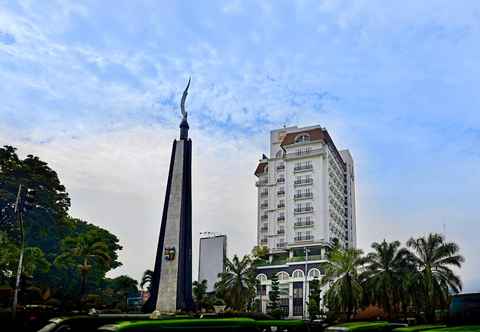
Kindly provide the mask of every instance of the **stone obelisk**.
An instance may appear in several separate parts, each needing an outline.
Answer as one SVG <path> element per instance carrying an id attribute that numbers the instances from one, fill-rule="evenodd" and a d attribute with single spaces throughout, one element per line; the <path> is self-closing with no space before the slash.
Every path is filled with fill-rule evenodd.
<path id="1" fill-rule="evenodd" d="M 162 218 L 157 250 L 153 279 L 150 297 L 145 306 L 145 311 L 151 311 L 155 310 L 161 313 L 172 313 L 180 311 L 188 311 L 192 308 L 192 235 L 191 180 L 192 141 L 188 137 L 189 126 L 187 120 L 187 113 L 185 109 L 185 103 L 190 83 L 190 79 L 182 96 L 181 105 L 182 119 L 180 125 L 180 139 L 173 141 L 172 151 Z"/>

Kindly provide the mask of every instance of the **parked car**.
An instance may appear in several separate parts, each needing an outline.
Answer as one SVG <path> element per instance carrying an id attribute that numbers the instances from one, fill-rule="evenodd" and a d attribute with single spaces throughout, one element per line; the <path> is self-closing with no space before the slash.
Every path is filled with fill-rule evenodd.
<path id="1" fill-rule="evenodd" d="M 148 319 L 149 314 L 101 314 L 97 315 L 89 315 L 67 316 L 50 319 L 46 325 L 37 332 L 83 332 L 96 331 L 98 327 L 105 325 L 127 320 L 131 321 Z"/>

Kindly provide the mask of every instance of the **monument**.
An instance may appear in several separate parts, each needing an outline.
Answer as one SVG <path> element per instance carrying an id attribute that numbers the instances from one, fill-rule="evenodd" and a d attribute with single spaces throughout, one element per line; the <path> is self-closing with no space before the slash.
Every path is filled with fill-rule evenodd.
<path id="1" fill-rule="evenodd" d="M 161 313 L 173 313 L 179 311 L 187 311 L 192 309 L 192 220 L 191 195 L 191 171 L 192 141 L 188 137 L 189 126 L 187 120 L 187 113 L 185 109 L 185 103 L 190 83 L 190 78 L 181 98 L 181 107 L 182 119 L 180 125 L 180 139 L 173 142 L 167 185 L 155 263 L 153 279 L 150 297 L 143 308 L 147 312 L 157 311 Z"/>

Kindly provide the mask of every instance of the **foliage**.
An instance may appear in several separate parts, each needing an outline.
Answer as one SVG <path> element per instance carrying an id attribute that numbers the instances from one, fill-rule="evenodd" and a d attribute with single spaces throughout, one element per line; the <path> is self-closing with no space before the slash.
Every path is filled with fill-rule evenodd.
<path id="1" fill-rule="evenodd" d="M 329 287 L 325 295 L 325 301 L 328 308 L 346 315 L 346 319 L 349 320 L 359 307 L 362 298 L 363 290 L 359 278 L 359 270 L 363 263 L 361 255 L 363 251 L 356 249 L 348 249 L 344 250 L 336 249 L 330 253 L 329 261 L 324 264 L 325 270 L 325 275 L 322 281 L 322 285 L 328 284 Z"/>
<path id="2" fill-rule="evenodd" d="M 207 280 L 201 280 L 200 282 L 198 281 L 194 281 L 192 291 L 195 304 L 198 311 L 200 311 L 206 307 L 207 293 L 206 295 L 207 287 Z"/>
<path id="3" fill-rule="evenodd" d="M 399 247 L 401 245 L 399 241 L 388 242 L 385 240 L 380 243 L 374 242 L 371 246 L 374 251 L 368 254 L 365 258 L 365 271 L 361 274 L 361 278 L 367 303 L 378 305 L 390 316 L 399 309 L 399 301 L 406 285 L 403 281 L 412 270 L 412 262 L 408 250 Z"/>
<path id="4" fill-rule="evenodd" d="M 63 253 L 56 258 L 55 265 L 67 267 L 77 266 L 80 274 L 80 299 L 85 295 L 87 274 L 91 271 L 94 264 L 99 266 L 106 270 L 110 267 L 111 259 L 109 255 L 109 250 L 107 244 L 99 239 L 98 234 L 92 230 L 84 234 L 72 237 L 67 237 L 62 241 L 61 248 Z"/>
<path id="5" fill-rule="evenodd" d="M 279 307 L 279 300 L 280 296 L 279 283 L 278 277 L 275 273 L 271 278 L 271 289 L 269 293 L 269 303 L 268 308 L 270 312 L 271 315 L 276 318 L 280 318 L 282 312 Z"/>
<path id="6" fill-rule="evenodd" d="M 257 259 L 263 259 L 261 260 L 268 259 L 269 253 L 269 249 L 267 246 L 257 245 L 252 249 L 252 251 L 251 253 L 255 261 Z"/>
<path id="7" fill-rule="evenodd" d="M 425 302 L 423 308 L 426 314 L 427 321 L 433 321 L 435 317 L 435 307 L 445 307 L 448 303 L 449 292 L 459 293 L 462 288 L 462 283 L 459 277 L 452 271 L 451 267 L 455 267 L 460 268 L 465 258 L 459 254 L 459 249 L 458 245 L 452 242 L 446 242 L 442 235 L 433 233 L 427 236 L 408 240 L 407 245 L 412 251 L 412 259 L 418 272 L 415 276 L 416 277 Z"/>
<path id="8" fill-rule="evenodd" d="M 316 276 L 310 283 L 309 285 L 310 291 L 308 302 L 308 306 L 309 316 L 311 320 L 317 319 L 320 314 L 321 289 L 319 280 Z"/>
<path id="9" fill-rule="evenodd" d="M 228 257 L 225 262 L 225 272 L 219 274 L 220 279 L 216 284 L 217 296 L 223 299 L 228 307 L 237 310 L 247 310 L 252 305 L 256 292 L 256 288 L 257 280 L 255 279 L 254 268 L 251 259 L 247 256 L 245 256 L 240 260 L 236 254 L 231 261 Z"/>

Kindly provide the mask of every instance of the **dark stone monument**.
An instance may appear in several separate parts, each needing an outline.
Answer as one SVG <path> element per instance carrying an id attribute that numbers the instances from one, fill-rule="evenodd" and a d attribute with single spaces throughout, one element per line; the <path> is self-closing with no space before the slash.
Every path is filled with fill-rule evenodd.
<path id="1" fill-rule="evenodd" d="M 191 196 L 191 171 L 192 141 L 188 137 L 189 126 L 187 120 L 187 113 L 185 109 L 185 102 L 190 84 L 189 80 L 181 101 L 182 120 L 180 126 L 180 139 L 173 141 L 172 151 L 161 225 L 159 237 L 152 285 L 150 297 L 144 307 L 145 312 L 159 311 L 161 313 L 170 313 L 191 310 L 193 305 L 192 296 L 192 219 Z"/>

